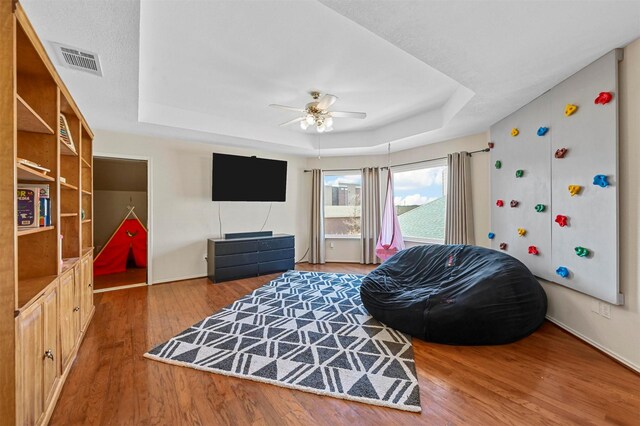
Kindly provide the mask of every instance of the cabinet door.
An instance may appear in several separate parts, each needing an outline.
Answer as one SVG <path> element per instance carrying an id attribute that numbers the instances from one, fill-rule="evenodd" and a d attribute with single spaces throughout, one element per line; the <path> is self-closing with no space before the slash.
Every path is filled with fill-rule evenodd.
<path id="1" fill-rule="evenodd" d="M 32 425 L 38 423 L 44 411 L 43 394 L 43 323 L 42 319 L 43 313 L 43 304 L 36 302 L 19 316 L 17 320 L 17 353 L 19 369 L 17 386 L 18 392 L 17 398 L 18 418 L 18 424 Z"/>
<path id="2" fill-rule="evenodd" d="M 80 336 L 82 308 L 81 296 L 82 278 L 82 269 L 81 262 L 78 262 L 74 268 L 74 294 L 73 311 L 74 315 L 73 319 L 75 336 L 74 334 L 74 345 Z"/>
<path id="3" fill-rule="evenodd" d="M 66 367 L 70 359 L 76 340 L 76 335 L 74 317 L 77 317 L 74 312 L 75 305 L 74 302 L 74 274 L 72 270 L 60 277 L 59 291 L 60 303 L 60 342 L 61 346 L 60 351 L 61 365 L 63 372 Z"/>
<path id="4" fill-rule="evenodd" d="M 82 276 L 81 280 L 82 286 L 81 293 L 82 303 L 81 307 L 82 329 L 86 329 L 88 319 L 93 307 L 93 271 L 92 256 L 86 256 L 81 260 Z"/>
<path id="5" fill-rule="evenodd" d="M 44 351 L 43 362 L 43 398 L 45 406 L 49 405 L 50 399 L 57 384 L 58 379 L 60 375 L 60 358 L 58 348 L 58 287 L 54 286 L 52 290 L 43 297 L 42 305 L 43 313 L 43 347 Z"/>

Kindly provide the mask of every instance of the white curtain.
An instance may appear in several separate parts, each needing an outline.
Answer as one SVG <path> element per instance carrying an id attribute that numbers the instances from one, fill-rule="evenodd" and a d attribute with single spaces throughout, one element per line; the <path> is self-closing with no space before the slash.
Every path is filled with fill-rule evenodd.
<path id="1" fill-rule="evenodd" d="M 380 170 L 376 167 L 362 168 L 361 216 L 361 264 L 376 264 L 380 262 L 376 254 L 376 245 L 380 229 Z"/>
<path id="2" fill-rule="evenodd" d="M 324 226 L 324 205 L 323 197 L 324 187 L 322 170 L 315 168 L 312 172 L 312 189 L 311 212 L 310 254 L 309 259 L 309 263 L 315 264 L 319 263 L 321 264 L 325 263 L 325 249 Z"/>
<path id="3" fill-rule="evenodd" d="M 448 185 L 446 213 L 445 244 L 467 244 L 472 245 L 475 243 L 474 238 L 471 185 L 470 156 L 465 150 L 464 152 L 448 154 Z"/>

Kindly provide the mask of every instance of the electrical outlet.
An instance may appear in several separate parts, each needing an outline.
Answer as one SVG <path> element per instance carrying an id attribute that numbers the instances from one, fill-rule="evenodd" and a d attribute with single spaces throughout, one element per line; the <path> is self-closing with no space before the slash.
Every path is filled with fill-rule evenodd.
<path id="1" fill-rule="evenodd" d="M 330 242 L 330 248 L 333 249 L 334 247 L 334 242 Z"/>
<path id="2" fill-rule="evenodd" d="M 599 302 L 599 310 L 600 315 L 608 319 L 612 318 L 611 317 L 611 305 L 607 303 L 603 302 Z"/>

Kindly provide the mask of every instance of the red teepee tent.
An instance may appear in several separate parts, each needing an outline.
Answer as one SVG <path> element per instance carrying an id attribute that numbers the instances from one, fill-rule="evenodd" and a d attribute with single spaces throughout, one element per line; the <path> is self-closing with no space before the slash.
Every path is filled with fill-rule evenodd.
<path id="1" fill-rule="evenodd" d="M 134 208 L 131 208 L 119 226 L 94 260 L 94 275 L 96 276 L 117 273 L 126 271 L 127 267 L 127 261 L 131 254 L 137 267 L 144 268 L 147 266 L 147 230 L 133 211 Z"/>

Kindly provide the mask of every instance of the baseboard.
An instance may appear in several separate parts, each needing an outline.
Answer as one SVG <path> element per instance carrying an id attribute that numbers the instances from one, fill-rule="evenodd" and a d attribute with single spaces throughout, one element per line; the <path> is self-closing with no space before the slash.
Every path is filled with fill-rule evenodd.
<path id="1" fill-rule="evenodd" d="M 205 275 L 190 275 L 188 276 L 178 277 L 151 282 L 150 285 L 160 284 L 173 282 L 178 281 L 192 280 L 193 279 L 207 278 L 207 276 Z"/>
<path id="2" fill-rule="evenodd" d="M 102 293 L 112 291 L 120 290 L 138 287 L 147 286 L 147 284 L 145 283 L 137 283 L 139 284 L 134 284 L 118 286 L 111 287 L 107 288 L 99 289 L 94 290 L 94 294 L 97 293 Z"/>
<path id="3" fill-rule="evenodd" d="M 546 319 L 583 341 L 597 349 L 616 361 L 622 364 L 626 367 L 640 374 L 640 365 L 637 365 L 625 358 L 605 347 L 594 341 L 586 336 L 563 323 L 547 315 Z"/>

